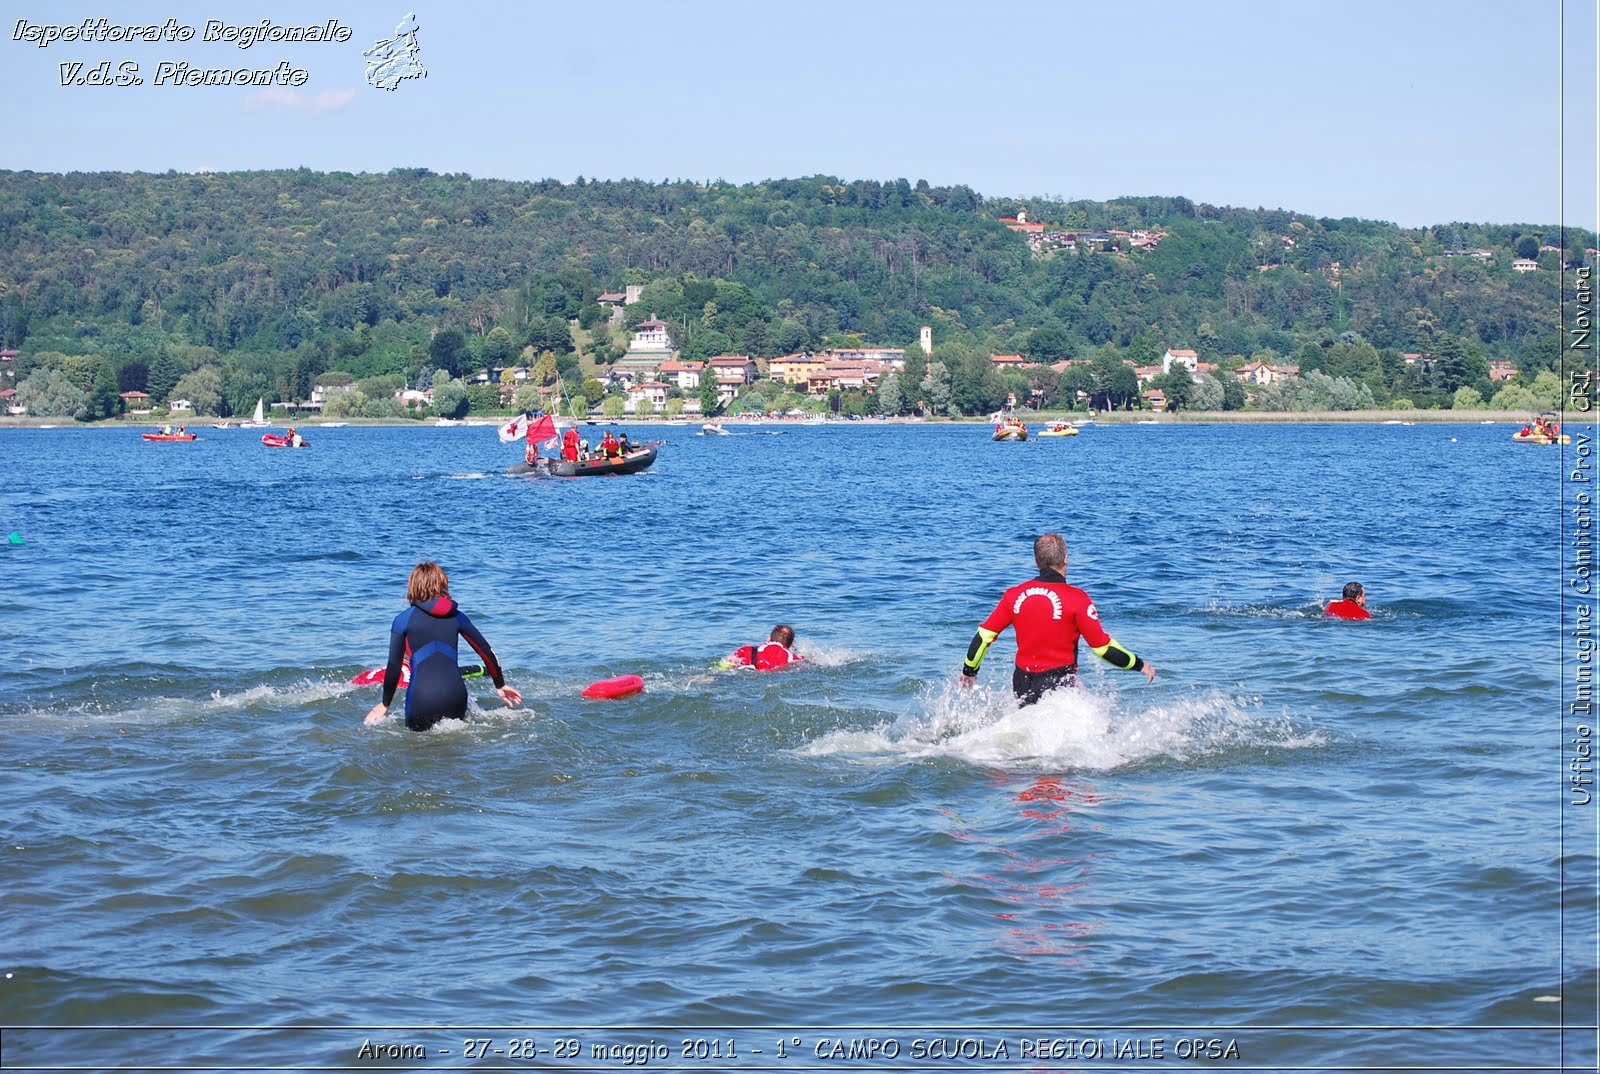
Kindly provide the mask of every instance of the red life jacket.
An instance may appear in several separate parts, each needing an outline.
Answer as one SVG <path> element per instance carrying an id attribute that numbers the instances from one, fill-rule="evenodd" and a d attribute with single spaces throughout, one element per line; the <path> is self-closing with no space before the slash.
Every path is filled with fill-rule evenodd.
<path id="1" fill-rule="evenodd" d="M 794 662 L 801 662 L 803 658 L 780 643 L 774 641 L 770 641 L 757 646 L 742 646 L 729 656 L 729 662 L 742 667 L 753 667 L 758 671 L 772 671 L 780 669 Z"/>
<path id="2" fill-rule="evenodd" d="M 1372 616 L 1365 608 L 1351 600 L 1342 599 L 1329 603 L 1325 610 L 1325 615 L 1348 620 L 1370 620 Z"/>

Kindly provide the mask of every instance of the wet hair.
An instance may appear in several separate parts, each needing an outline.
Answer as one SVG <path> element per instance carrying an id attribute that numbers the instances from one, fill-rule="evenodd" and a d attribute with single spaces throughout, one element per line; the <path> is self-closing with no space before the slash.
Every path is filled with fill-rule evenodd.
<path id="1" fill-rule="evenodd" d="M 417 603 L 449 595 L 447 575 L 439 565 L 432 561 L 425 561 L 416 565 L 410 575 L 407 588 L 407 598 L 409 603 Z"/>
<path id="2" fill-rule="evenodd" d="M 1036 564 L 1042 569 L 1047 568 L 1059 570 L 1065 567 L 1067 556 L 1067 546 L 1065 541 L 1058 533 L 1047 533 L 1037 538 L 1034 544 L 1034 556 Z"/>
<path id="3" fill-rule="evenodd" d="M 1359 582 L 1349 582 L 1344 585 L 1342 593 L 1343 599 L 1353 601 L 1364 594 L 1364 588 Z"/>
<path id="4" fill-rule="evenodd" d="M 772 630 L 769 636 L 769 641 L 778 642 L 787 648 L 793 645 L 795 637 L 795 631 L 790 625 L 780 624 Z"/>

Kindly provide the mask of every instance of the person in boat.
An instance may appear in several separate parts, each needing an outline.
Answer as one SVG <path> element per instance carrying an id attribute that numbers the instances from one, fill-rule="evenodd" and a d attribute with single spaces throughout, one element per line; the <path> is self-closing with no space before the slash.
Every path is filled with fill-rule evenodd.
<path id="1" fill-rule="evenodd" d="M 186 426 L 180 425 L 178 427 L 176 435 L 180 437 L 186 435 Z"/>
<path id="2" fill-rule="evenodd" d="M 409 659 L 411 671 L 405 698 L 405 725 L 413 731 L 424 731 L 443 719 L 464 719 L 469 699 L 457 658 L 458 644 L 463 637 L 477 654 L 506 706 L 516 708 L 522 701 L 520 693 L 506 684 L 503 671 L 489 643 L 449 596 L 447 573 L 432 561 L 419 563 L 412 571 L 407 586 L 408 606 L 392 622 L 388 660 L 384 675 L 382 700 L 369 711 L 364 720 L 370 726 L 384 719 L 398 689 L 402 665 Z"/>
<path id="3" fill-rule="evenodd" d="M 620 459 L 622 453 L 620 443 L 609 429 L 604 434 L 601 444 L 601 455 L 608 460 Z"/>
<path id="4" fill-rule="evenodd" d="M 563 436 L 562 459 L 568 462 L 578 462 L 580 438 L 576 428 L 568 428 Z"/>
<path id="5" fill-rule="evenodd" d="M 1330 602 L 1325 609 L 1325 615 L 1337 618 L 1351 620 L 1369 620 L 1373 616 L 1365 609 L 1366 597 L 1364 587 L 1358 582 L 1351 581 L 1343 586 L 1342 599 Z"/>
<path id="6" fill-rule="evenodd" d="M 792 650 L 796 632 L 788 624 L 779 624 L 770 632 L 768 641 L 757 646 L 747 645 L 740 647 L 720 662 L 724 668 L 753 668 L 758 671 L 774 671 L 802 661 L 803 657 Z"/>
<path id="7" fill-rule="evenodd" d="M 623 432 L 620 437 L 619 445 L 620 451 L 620 455 L 624 457 L 630 453 L 632 449 L 627 433 Z"/>
<path id="8" fill-rule="evenodd" d="M 302 439 L 296 428 L 290 427 L 287 431 L 285 442 L 289 447 L 296 448 L 302 446 Z"/>
<path id="9" fill-rule="evenodd" d="M 1034 556 L 1039 576 L 1009 588 L 972 638 L 959 679 L 963 688 L 972 686 L 988 649 L 1007 625 L 1014 628 L 1018 647 L 1012 681 L 1013 691 L 1023 705 L 1031 705 L 1053 688 L 1077 685 L 1077 645 L 1081 636 L 1094 654 L 1117 668 L 1142 672 L 1150 684 L 1155 681 L 1156 667 L 1120 644 L 1105 631 L 1092 599 L 1082 589 L 1066 584 L 1067 544 L 1059 534 L 1045 533 L 1034 542 Z"/>
<path id="10" fill-rule="evenodd" d="M 1530 437 L 1534 434 L 1531 425 L 1525 424 L 1517 435 L 1524 437 Z"/>

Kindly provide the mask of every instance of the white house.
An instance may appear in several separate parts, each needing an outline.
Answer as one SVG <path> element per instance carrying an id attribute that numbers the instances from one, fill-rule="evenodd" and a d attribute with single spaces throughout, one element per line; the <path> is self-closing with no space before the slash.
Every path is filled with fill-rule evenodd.
<path id="1" fill-rule="evenodd" d="M 725 355 L 711 358 L 707 364 L 710 374 L 717 377 L 719 384 L 725 379 L 739 378 L 737 383 L 741 386 L 753 383 L 757 374 L 756 364 L 752 358 L 742 355 Z"/>
<path id="2" fill-rule="evenodd" d="M 169 400 L 168 409 L 170 413 L 193 412 L 193 405 L 191 401 L 185 399 Z"/>
<path id="3" fill-rule="evenodd" d="M 1170 373 L 1173 364 L 1180 364 L 1186 367 L 1192 375 L 1196 373 L 1199 360 L 1197 353 L 1191 349 L 1179 349 L 1175 350 L 1169 348 L 1164 354 L 1162 364 L 1162 373 Z"/>
<path id="4" fill-rule="evenodd" d="M 629 351 L 659 352 L 669 352 L 675 349 L 666 323 L 652 318 L 640 323 L 635 330 L 632 344 Z"/>
<path id="5" fill-rule="evenodd" d="M 700 385 L 704 363 L 698 360 L 682 361 L 668 359 L 660 364 L 658 374 L 662 380 L 669 382 L 686 391 L 697 390 Z"/>
<path id="6" fill-rule="evenodd" d="M 1299 366 L 1275 366 L 1259 361 L 1254 361 L 1233 371 L 1235 376 L 1243 382 L 1258 386 L 1264 386 L 1279 382 L 1297 375 L 1299 371 Z"/>
<path id="7" fill-rule="evenodd" d="M 1524 273 L 1536 271 L 1538 267 L 1537 261 L 1525 258 L 1518 258 L 1513 261 L 1512 266 L 1514 270 L 1520 273 Z"/>
<path id="8" fill-rule="evenodd" d="M 626 412 L 633 413 L 637 411 L 642 400 L 648 400 L 659 413 L 666 405 L 669 385 L 659 381 L 650 381 L 627 388 L 625 407 Z"/>

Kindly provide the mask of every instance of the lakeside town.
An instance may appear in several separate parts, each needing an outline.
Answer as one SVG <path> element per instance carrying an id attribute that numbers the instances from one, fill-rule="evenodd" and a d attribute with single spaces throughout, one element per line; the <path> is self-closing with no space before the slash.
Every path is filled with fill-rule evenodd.
<path id="1" fill-rule="evenodd" d="M 1251 279 L 1283 278 L 1279 296 L 1325 308 L 1332 326 L 1310 334 L 1262 331 L 1257 341 L 1201 318 L 1193 329 L 1165 330 L 1154 321 L 1112 340 L 1104 309 L 1069 293 L 1038 320 L 1008 319 L 986 336 L 973 332 L 948 310 L 931 304 L 919 329 L 909 310 L 886 307 L 852 319 L 900 326 L 883 333 L 827 325 L 826 308 L 781 300 L 771 307 L 746 285 L 691 273 L 649 274 L 631 267 L 605 291 L 598 276 L 566 272 L 494 298 L 482 295 L 457 313 L 402 321 L 368 288 L 360 306 L 336 301 L 345 284 L 312 312 L 284 312 L 256 332 L 278 342 L 276 350 L 226 351 L 209 344 L 160 342 L 206 335 L 191 314 L 171 325 L 161 304 L 148 299 L 129 324 L 88 329 L 102 341 L 127 334 L 122 352 L 74 353 L 48 332 L 34 332 L 25 346 L 0 349 L 0 422 L 35 423 L 42 419 L 183 421 L 241 416 L 260 400 L 269 414 L 287 421 L 480 421 L 539 410 L 587 420 L 835 419 L 948 420 L 1010 416 L 1252 421 L 1294 420 L 1293 415 L 1338 415 L 1340 420 L 1386 420 L 1396 413 L 1443 420 L 1560 410 L 1565 400 L 1559 373 L 1537 335 L 1517 348 L 1484 346 L 1491 329 L 1480 323 L 1474 337 L 1443 331 L 1416 308 L 1417 327 L 1398 333 L 1379 316 L 1361 332 L 1350 326 L 1351 283 L 1368 269 L 1357 254 L 1331 258 L 1330 224 L 1318 231 L 1290 214 L 1258 216 L 1246 274 L 1223 289 L 1244 317 L 1272 291 L 1251 292 Z M 1183 225 L 1099 229 L 1039 222 L 1019 208 L 986 221 L 1053 280 L 1070 281 L 1087 296 L 1115 277 L 1151 284 L 1160 257 L 1196 236 Z M 1509 232 L 1495 248 L 1466 245 L 1448 229 L 1437 229 L 1415 253 L 1426 279 L 1512 282 L 1592 262 L 1593 248 L 1562 249 L 1531 232 Z M 1510 308 L 1496 314 L 1503 342 L 1522 329 Z"/>

